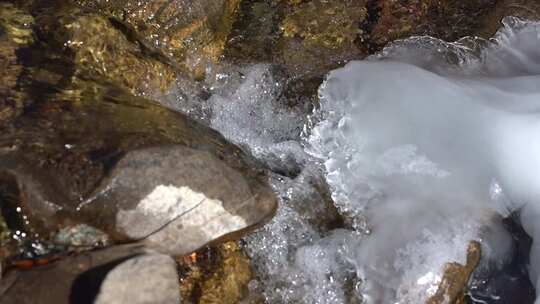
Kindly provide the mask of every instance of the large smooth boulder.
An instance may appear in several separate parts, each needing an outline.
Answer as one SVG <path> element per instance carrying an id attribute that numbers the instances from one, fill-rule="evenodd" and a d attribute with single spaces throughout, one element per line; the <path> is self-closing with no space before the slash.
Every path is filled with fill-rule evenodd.
<path id="1" fill-rule="evenodd" d="M 49 100 L 27 115 L 22 116 L 0 136 L 0 174 L 10 187 L 3 195 L 7 197 L 15 197 L 13 208 L 21 208 L 26 224 L 19 228 L 45 237 L 62 227 L 85 223 L 107 232 L 115 241 L 137 241 L 149 237 L 145 242 L 170 253 L 185 254 L 215 239 L 256 225 L 271 217 L 276 207 L 275 197 L 267 184 L 264 168 L 237 147 L 227 142 L 219 133 L 184 116 L 117 90 L 83 92 L 79 101 Z M 91 88 L 109 90 L 108 86 L 95 86 L 93 82 Z"/>

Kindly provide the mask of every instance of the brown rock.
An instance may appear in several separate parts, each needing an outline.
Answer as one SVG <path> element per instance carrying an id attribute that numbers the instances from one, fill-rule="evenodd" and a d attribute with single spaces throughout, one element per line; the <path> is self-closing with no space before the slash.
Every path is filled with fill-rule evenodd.
<path id="1" fill-rule="evenodd" d="M 30 44 L 34 41 L 34 36 L 31 27 L 35 21 L 32 16 L 18 9 L 14 5 L 7 3 L 0 3 L 0 101 L 0 127 L 20 114 L 25 104 L 23 96 L 14 90 L 19 76 L 23 72 L 23 68 L 17 61 L 17 52 L 20 48 Z"/>
<path id="2" fill-rule="evenodd" d="M 465 303 L 464 296 L 469 279 L 480 261 L 481 255 L 481 245 L 476 241 L 471 241 L 467 250 L 467 256 L 466 265 L 462 265 L 454 262 L 447 263 L 445 267 L 442 279 L 436 292 L 433 296 L 428 299 L 427 304 L 441 304 L 445 303 L 454 304 Z"/>
<path id="3" fill-rule="evenodd" d="M 209 248 L 194 255 L 192 261 L 190 257 L 187 261 L 181 262 L 181 279 L 180 288 L 183 298 L 189 303 L 214 304 L 238 303 L 246 295 L 247 285 L 252 277 L 250 262 L 248 258 L 241 250 L 238 244 L 234 242 L 229 242 L 215 247 Z"/>
<path id="4" fill-rule="evenodd" d="M 376 10 L 377 18 L 370 35 L 370 39 L 369 43 L 378 46 L 384 46 L 389 42 L 400 38 L 404 38 L 416 32 L 427 17 L 428 10 L 431 6 L 433 1 L 424 1 L 420 0 L 406 1 L 390 1 L 379 1 L 377 7 L 373 9 Z"/>
<path id="5" fill-rule="evenodd" d="M 159 47 L 166 55 L 182 64 L 196 75 L 202 75 L 208 62 L 216 61 L 222 52 L 234 20 L 240 0 L 168 0 L 134 1 L 130 0 L 116 1 L 81 0 L 78 2 L 87 7 L 93 7 L 110 14 L 134 27 L 138 34 L 151 44 Z"/>
<path id="6" fill-rule="evenodd" d="M 238 20 L 234 25 L 226 51 L 226 58 L 241 62 L 250 61 L 258 62 L 265 60 L 282 64 L 291 75 L 298 76 L 319 77 L 346 60 L 363 57 L 366 53 L 356 44 L 363 36 L 361 26 L 367 16 L 366 1 L 342 0 L 331 1 L 311 0 L 309 1 L 254 1 L 242 3 Z"/>
<path id="7" fill-rule="evenodd" d="M 181 114 L 159 107 L 146 100 L 133 97 L 119 90 L 106 92 L 110 87 L 91 86 L 94 91 L 78 91 L 79 100 L 62 101 L 54 98 L 32 113 L 16 120 L 15 125 L 1 136 L 0 170 L 14 181 L 11 193 L 22 193 L 21 206 L 34 231 L 45 237 L 51 231 L 78 223 L 88 223 L 109 233 L 117 240 L 138 240 L 148 236 L 160 228 L 160 232 L 147 240 L 153 246 L 164 245 L 163 251 L 185 254 L 216 238 L 247 228 L 273 215 L 276 204 L 275 199 L 265 180 L 265 174 L 260 166 L 238 148 L 226 142 L 220 134 L 189 119 Z M 157 206 L 154 197 L 162 195 L 169 199 L 164 207 Z M 142 217 L 149 222 L 135 222 Z M 201 204 L 193 199 L 202 198 Z M 34 140 L 24 140 L 31 135 Z M 137 225 L 131 226 L 133 220 Z"/>
<path id="8" fill-rule="evenodd" d="M 537 1 L 515 0 L 499 0 L 495 6 L 485 15 L 485 17 L 479 20 L 479 27 L 476 34 L 486 38 L 491 37 L 500 27 L 500 21 L 507 16 L 512 16 L 534 20 L 540 20 L 540 3 Z"/>
<path id="9" fill-rule="evenodd" d="M 314 0 L 295 5 L 287 9 L 283 20 L 280 25 L 282 36 L 279 42 L 280 48 L 280 58 L 286 67 L 295 74 L 317 76 L 336 66 L 341 62 L 362 56 L 363 52 L 356 43 L 363 33 L 360 27 L 367 15 L 366 1 L 357 1 L 343 0 L 327 2 L 318 0 Z"/>
<path id="10" fill-rule="evenodd" d="M 59 5 L 46 13 L 40 14 L 37 20 L 37 27 L 51 47 L 61 49 L 63 58 L 70 60 L 73 67 L 72 73 L 77 76 L 108 79 L 126 88 L 135 94 L 153 93 L 153 91 L 162 92 L 168 89 L 177 76 L 177 72 L 170 62 L 157 50 L 148 45 L 141 42 L 141 38 L 129 26 L 97 13 L 83 11 L 75 6 L 65 5 Z"/>

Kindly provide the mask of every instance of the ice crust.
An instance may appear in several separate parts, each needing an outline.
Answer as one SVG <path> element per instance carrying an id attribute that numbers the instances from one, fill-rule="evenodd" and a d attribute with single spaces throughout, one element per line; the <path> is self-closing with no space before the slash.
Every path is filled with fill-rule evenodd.
<path id="1" fill-rule="evenodd" d="M 508 17 L 494 39 L 466 38 L 452 44 L 429 37 L 414 37 L 392 43 L 381 52 L 363 61 L 351 62 L 329 74 L 319 90 L 320 107 L 309 114 L 287 106 L 283 92 L 287 81 L 272 66 L 261 64 L 226 73 L 216 71 L 207 79 L 209 98 L 188 102 L 185 95 L 177 106 L 171 101 L 170 106 L 200 118 L 264 162 L 275 172 L 270 180 L 278 196 L 280 205 L 276 215 L 270 223 L 246 238 L 246 250 L 254 262 L 257 279 L 249 287 L 262 293 L 268 303 L 424 303 L 435 291 L 440 280 L 444 264 L 452 261 L 464 263 L 467 245 L 472 240 L 481 241 L 483 254 L 481 270 L 503 267 L 512 252 L 510 237 L 501 224 L 501 218 L 516 210 L 521 210 L 521 219 L 526 230 L 533 238 L 540 237 L 540 225 L 535 224 L 540 212 L 540 179 L 535 169 L 540 167 L 540 89 L 540 24 Z M 314 222 L 313 218 L 325 218 L 324 194 L 316 184 L 328 183 L 333 202 L 346 223 L 339 228 L 323 227 Z M 531 278 L 539 291 L 540 245 L 535 241 L 531 255 Z"/>
<path id="2" fill-rule="evenodd" d="M 442 267 L 448 261 L 464 262 L 464 250 L 471 239 L 482 242 L 487 264 L 500 265 L 510 253 L 510 238 L 501 225 L 500 217 L 522 207 L 522 218 L 526 231 L 534 237 L 538 232 L 531 225 L 539 210 L 540 179 L 533 168 L 540 168 L 540 143 L 536 139 L 540 131 L 540 88 L 537 84 L 540 80 L 540 24 L 507 18 L 504 26 L 491 41 L 467 39 L 451 44 L 428 37 L 416 37 L 395 43 L 367 61 L 352 62 L 340 69 L 331 72 L 320 89 L 321 121 L 313 130 L 310 139 L 311 153 L 323 160 L 334 201 L 343 213 L 358 219 L 356 227 L 372 232 L 355 250 L 358 275 L 364 280 L 365 296 L 373 303 L 424 303 L 434 288 L 425 288 L 422 283 L 436 284 L 440 279 Z M 535 260 L 533 251 L 531 263 L 531 279 L 536 282 L 539 259 Z"/>

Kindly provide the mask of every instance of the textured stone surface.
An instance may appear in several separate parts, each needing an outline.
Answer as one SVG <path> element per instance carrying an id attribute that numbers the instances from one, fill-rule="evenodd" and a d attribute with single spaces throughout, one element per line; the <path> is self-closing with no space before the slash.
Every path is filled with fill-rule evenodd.
<path id="1" fill-rule="evenodd" d="M 234 20 L 240 0 L 162 0 L 140 1 L 127 0 L 117 1 L 87 0 L 78 1 L 86 7 L 93 7 L 105 11 L 135 28 L 139 35 L 145 38 L 145 40 L 161 49 L 164 53 L 197 75 L 202 74 L 207 64 L 218 59 L 222 52 Z"/>
<path id="2" fill-rule="evenodd" d="M 120 246 L 98 251 L 89 252 L 70 257 L 49 265 L 34 268 L 27 270 L 17 270 L 9 272 L 0 282 L 0 304 L 22 304 L 55 303 L 59 304 L 76 303 L 92 303 L 100 289 L 101 284 L 109 271 L 130 258 L 146 254 L 145 250 L 140 247 L 131 246 Z M 150 278 L 152 274 L 147 272 L 146 277 Z"/>
<path id="3" fill-rule="evenodd" d="M 171 235 L 172 225 L 162 230 L 173 241 L 162 245 L 178 246 L 176 254 L 195 249 L 216 236 L 243 229 L 271 216 L 276 206 L 273 194 L 267 186 L 262 168 L 236 147 L 228 143 L 216 132 L 194 122 L 181 115 L 156 106 L 146 101 L 116 94 L 113 104 L 106 98 L 100 101 L 93 94 L 89 105 L 64 104 L 65 110 L 54 108 L 58 105 L 51 104 L 53 112 L 46 107 L 30 117 L 26 116 L 17 120 L 17 127 L 4 134 L 3 140 L 5 144 L 0 157 L 3 172 L 13 180 L 10 193 L 25 193 L 20 202 L 23 214 L 29 218 L 29 225 L 32 230 L 45 236 L 52 230 L 82 222 L 104 230 L 117 240 L 135 240 L 145 237 L 174 219 L 160 214 L 151 214 L 145 227 L 127 231 L 130 222 L 145 213 L 131 211 L 158 186 L 180 188 L 187 187 L 191 195 L 201 195 L 208 198 L 200 207 L 207 211 L 213 208 L 217 227 L 212 228 L 215 233 L 207 234 L 193 230 L 193 234 Z M 169 207 L 179 209 L 166 211 L 178 215 L 187 210 L 185 206 L 173 204 Z M 34 135 L 38 141 L 17 141 L 26 134 Z M 219 222 L 229 215 L 237 220 L 231 225 Z M 214 219 L 206 218 L 192 224 L 196 226 Z M 195 217 L 195 212 L 188 217 L 181 217 L 177 224 L 186 223 L 183 219 Z M 95 117 L 100 117 L 100 123 L 96 125 L 94 121 Z M 161 245 L 161 240 L 155 239 L 154 245 Z M 187 208 L 195 207 L 191 200 Z M 220 228 L 228 227 L 223 234 Z M 124 210 L 123 215 L 117 214 L 120 210 Z M 182 202 L 190 201 L 177 197 Z M 178 232 L 187 232 L 183 227 Z M 128 103 L 121 106 L 122 100 Z"/>
<path id="4" fill-rule="evenodd" d="M 100 219 L 92 223 L 113 233 L 120 240 L 141 240 L 150 247 L 169 253 L 179 255 L 186 254 L 218 238 L 256 225 L 263 222 L 273 214 L 275 203 L 269 191 L 253 180 L 248 181 L 242 173 L 230 167 L 211 153 L 180 146 L 149 148 L 127 153 L 118 163 L 100 188 L 78 207 L 83 217 Z"/>
<path id="5" fill-rule="evenodd" d="M 94 303 L 97 304 L 120 304 L 124 303 L 137 304 L 177 304 L 181 303 L 178 277 L 176 269 L 176 264 L 172 258 L 168 256 L 159 254 L 145 254 L 128 259 L 112 269 L 106 276 L 101 284 L 99 292 Z"/>
<path id="6" fill-rule="evenodd" d="M 16 51 L 21 47 L 28 45 L 34 41 L 34 36 L 31 27 L 34 22 L 34 18 L 29 14 L 8 3 L 0 3 L 0 127 L 7 122 L 20 114 L 25 104 L 20 92 L 16 92 L 14 89 L 17 83 L 18 76 L 22 73 L 23 68 L 17 61 Z"/>
<path id="7" fill-rule="evenodd" d="M 213 304 L 232 304 L 237 303 L 246 296 L 247 286 L 252 277 L 251 267 L 249 258 L 243 253 L 240 246 L 234 242 L 228 242 L 217 246 L 205 249 L 183 259 L 180 263 L 180 274 L 181 279 L 180 288 L 183 300 L 188 303 Z"/>
<path id="8" fill-rule="evenodd" d="M 60 51 L 64 59 L 69 60 L 72 66 L 74 75 L 86 77 L 97 77 L 103 79 L 108 79 L 126 88 L 133 93 L 141 94 L 154 91 L 163 91 L 169 88 L 171 84 L 176 78 L 178 72 L 174 66 L 158 49 L 144 42 L 142 37 L 137 34 L 133 28 L 111 17 L 95 12 L 84 10 L 74 5 L 57 2 L 53 7 L 38 15 L 36 21 L 36 29 L 52 47 Z"/>
<path id="9" fill-rule="evenodd" d="M 471 241 L 467 250 L 467 254 L 466 265 L 462 265 L 454 262 L 450 262 L 446 264 L 441 282 L 435 294 L 427 300 L 426 304 L 440 304 L 447 303 L 454 304 L 465 303 L 464 297 L 468 282 L 473 272 L 479 264 L 481 257 L 481 246 L 479 242 L 475 241 Z"/>

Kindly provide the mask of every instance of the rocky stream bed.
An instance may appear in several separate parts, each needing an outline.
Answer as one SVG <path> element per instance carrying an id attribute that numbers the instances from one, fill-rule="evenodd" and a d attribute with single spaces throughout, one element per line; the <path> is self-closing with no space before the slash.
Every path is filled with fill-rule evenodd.
<path id="1" fill-rule="evenodd" d="M 246 304 L 415 303 L 535 303 L 540 249 L 535 242 L 539 175 L 534 173 L 538 114 L 540 59 L 540 2 L 531 0 L 119 0 L 0 0 L 0 303 L 100 303 L 241 303 Z"/>

